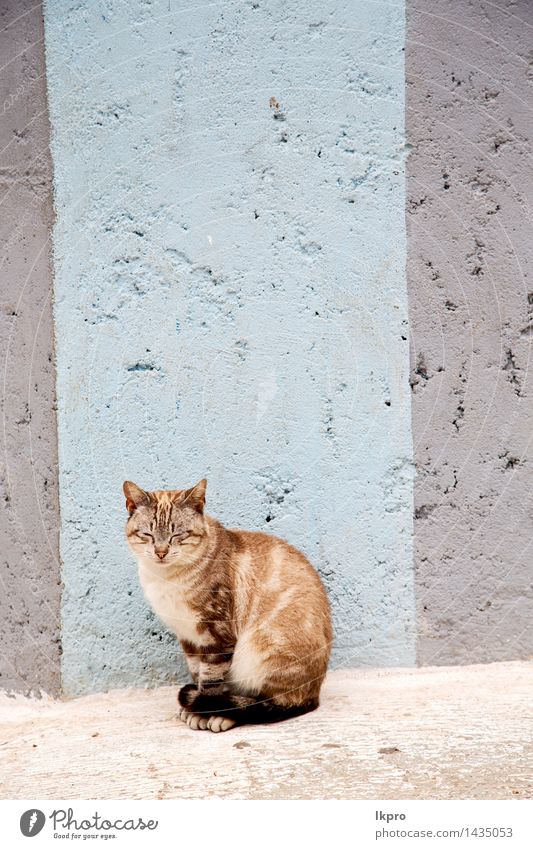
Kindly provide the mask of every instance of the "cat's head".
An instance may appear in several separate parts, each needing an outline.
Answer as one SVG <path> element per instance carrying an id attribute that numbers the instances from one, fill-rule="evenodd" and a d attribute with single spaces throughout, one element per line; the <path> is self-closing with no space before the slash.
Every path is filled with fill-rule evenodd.
<path id="1" fill-rule="evenodd" d="M 136 557 L 141 557 L 166 566 L 184 563 L 194 558 L 206 535 L 206 522 L 203 514 L 207 481 L 204 479 L 190 489 L 147 492 L 131 481 L 126 481 L 123 486 L 129 518 L 126 524 L 126 537 L 130 549 Z"/>

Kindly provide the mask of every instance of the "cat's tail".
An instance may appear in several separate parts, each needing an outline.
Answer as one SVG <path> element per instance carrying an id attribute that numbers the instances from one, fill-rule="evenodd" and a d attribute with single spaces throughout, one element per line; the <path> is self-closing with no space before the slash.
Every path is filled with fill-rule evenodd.
<path id="1" fill-rule="evenodd" d="M 275 723 L 286 719 L 302 715 L 316 709 L 320 703 L 317 697 L 304 703 L 289 705 L 279 705 L 273 700 L 263 696 L 251 697 L 235 694 L 228 692 L 218 695 L 212 695 L 208 693 L 199 692 L 197 686 L 193 684 L 183 686 L 178 694 L 178 702 L 184 708 L 196 714 L 225 716 L 239 725 L 250 724 Z"/>

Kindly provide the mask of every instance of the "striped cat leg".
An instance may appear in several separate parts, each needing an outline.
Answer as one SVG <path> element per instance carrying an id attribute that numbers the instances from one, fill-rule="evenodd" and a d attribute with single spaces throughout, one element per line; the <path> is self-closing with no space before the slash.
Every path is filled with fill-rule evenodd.
<path id="1" fill-rule="evenodd" d="M 195 684 L 198 684 L 200 664 L 200 658 L 198 654 L 192 653 L 185 649 L 182 645 L 187 664 L 192 680 Z"/>
<path id="2" fill-rule="evenodd" d="M 207 728 L 216 733 L 231 729 L 237 723 L 227 715 L 219 715 L 216 709 L 227 707 L 224 695 L 225 687 L 225 679 L 231 666 L 233 652 L 203 653 L 200 663 L 198 686 L 190 684 L 182 688 L 178 694 L 178 698 L 182 711 L 181 719 L 191 727 L 202 729 Z"/>
<path id="3" fill-rule="evenodd" d="M 216 696 L 222 696 L 225 688 L 225 678 L 231 666 L 233 652 L 204 652 L 198 662 L 198 671 L 195 684 L 189 684 L 182 687 L 178 694 L 179 707 L 178 714 L 179 719 L 194 730 L 203 730 L 208 729 L 216 732 L 228 730 L 234 726 L 234 721 L 228 717 L 211 715 L 211 711 L 202 710 L 198 702 L 205 698 L 209 703 L 212 696 L 216 702 Z M 188 664 L 191 656 L 195 661 L 200 657 L 189 651 L 186 654 Z"/>
<path id="4" fill-rule="evenodd" d="M 225 684 L 225 680 L 231 666 L 233 652 L 205 653 L 201 658 L 199 667 L 198 688 L 199 692 L 215 696 L 220 695 L 224 692 Z"/>
<path id="5" fill-rule="evenodd" d="M 206 654 L 201 659 L 198 691 L 198 695 L 194 701 L 193 708 L 205 716 L 205 711 L 212 714 L 207 716 L 207 729 L 216 733 L 229 730 L 237 723 L 227 714 L 218 715 L 217 708 L 225 705 L 224 695 L 226 678 L 231 666 L 233 652 Z M 221 699 L 220 704 L 217 699 Z"/>
<path id="6" fill-rule="evenodd" d="M 199 650 L 191 643 L 182 641 L 182 647 L 189 671 L 194 684 L 185 685 L 187 692 L 198 693 L 198 684 L 200 664 Z M 178 694 L 178 718 L 185 724 L 194 730 L 206 730 L 209 718 L 194 713 L 179 703 L 179 692 Z"/>

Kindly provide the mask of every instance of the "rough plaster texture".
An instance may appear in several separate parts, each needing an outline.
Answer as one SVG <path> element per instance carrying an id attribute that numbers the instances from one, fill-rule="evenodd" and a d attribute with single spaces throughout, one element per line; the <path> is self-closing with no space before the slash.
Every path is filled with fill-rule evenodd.
<path id="1" fill-rule="evenodd" d="M 526 0 L 499 3 L 454 1 L 446 3 L 411 0 L 408 4 L 407 75 L 407 136 L 412 148 L 408 166 L 408 266 L 412 351 L 413 427 L 418 478 L 415 487 L 416 589 L 419 623 L 418 658 L 422 664 L 461 663 L 530 656 L 533 650 L 533 617 L 531 487 L 533 409 L 531 403 L 531 344 L 533 337 L 533 294 L 531 238 L 533 103 L 533 6 Z"/>
<path id="2" fill-rule="evenodd" d="M 78 693 L 120 684 L 164 681 L 176 676 L 175 646 L 145 605 L 123 539 L 122 479 L 130 477 L 146 487 L 188 485 L 207 474 L 209 510 L 230 525 L 271 530 L 300 546 L 320 569 L 329 590 L 336 622 L 336 664 L 409 664 L 414 662 L 414 604 L 412 562 L 412 464 L 404 231 L 404 5 L 373 6 L 365 2 L 222 2 L 191 8 L 185 3 L 68 2 L 47 0 L 45 17 L 57 218 L 55 241 L 63 578 L 63 669 L 65 692 Z"/>
<path id="3" fill-rule="evenodd" d="M 0 583 L 0 687 L 10 689 L 58 691 L 59 685 L 59 578 L 56 428 L 54 406 L 54 376 L 49 236 L 52 220 L 51 175 L 46 104 L 42 12 L 39 4 L 25 0 L 14 0 L 0 4 L 0 223 L 0 248 L 2 279 L 0 290 L 1 414 L 2 418 L 0 462 L 0 542 L 1 560 Z"/>

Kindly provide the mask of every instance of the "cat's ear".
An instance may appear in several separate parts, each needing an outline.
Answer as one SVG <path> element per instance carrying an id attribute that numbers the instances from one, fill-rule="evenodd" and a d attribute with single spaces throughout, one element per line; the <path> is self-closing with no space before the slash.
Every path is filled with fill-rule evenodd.
<path id="1" fill-rule="evenodd" d="M 150 499 L 149 494 L 139 487 L 134 483 L 130 481 L 125 481 L 123 485 L 123 489 L 126 499 L 126 507 L 130 515 L 131 515 L 137 507 L 142 506 L 149 505 Z"/>
<path id="2" fill-rule="evenodd" d="M 202 514 L 205 504 L 205 497 L 207 482 L 208 481 L 204 478 L 192 488 L 181 493 L 178 501 L 185 506 L 185 504 L 192 507 Z"/>

